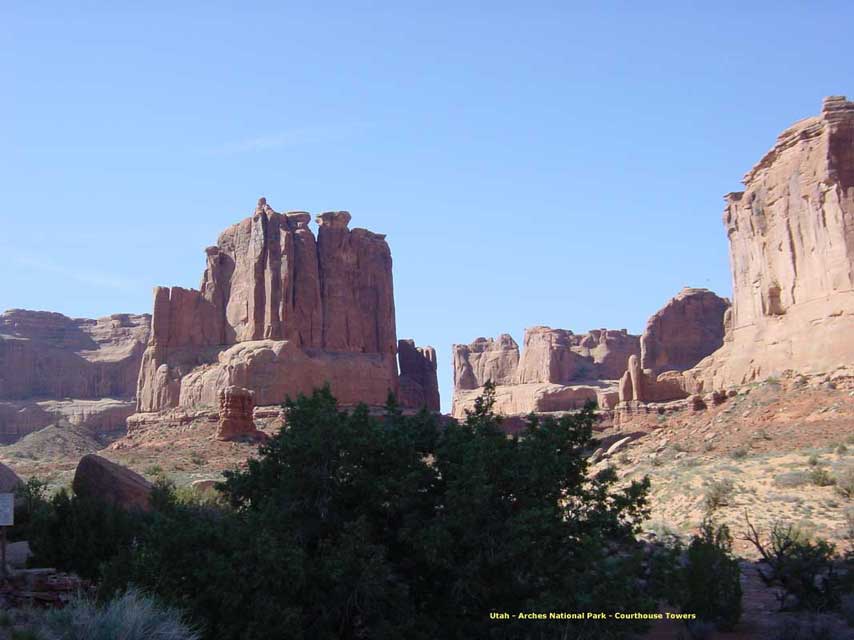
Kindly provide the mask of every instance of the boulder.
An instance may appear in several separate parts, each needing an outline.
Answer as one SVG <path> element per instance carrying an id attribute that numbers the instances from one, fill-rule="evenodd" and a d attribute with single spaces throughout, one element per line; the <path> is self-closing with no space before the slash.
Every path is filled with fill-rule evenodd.
<path id="1" fill-rule="evenodd" d="M 24 484 L 23 480 L 9 467 L 7 465 L 0 463 L 0 493 L 14 493 L 18 488 Z"/>
<path id="2" fill-rule="evenodd" d="M 72 485 L 74 493 L 80 497 L 98 499 L 128 509 L 137 509 L 148 510 L 150 506 L 150 496 L 152 484 L 135 472 L 95 454 L 87 454 L 81 458 L 76 469 Z"/>

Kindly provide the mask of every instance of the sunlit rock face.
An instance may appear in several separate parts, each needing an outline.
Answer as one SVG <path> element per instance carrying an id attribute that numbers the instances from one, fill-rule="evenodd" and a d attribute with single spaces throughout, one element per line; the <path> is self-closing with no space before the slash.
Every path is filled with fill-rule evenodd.
<path id="1" fill-rule="evenodd" d="M 854 104 L 843 97 L 826 98 L 820 115 L 797 122 L 779 136 L 775 145 L 744 178 L 745 190 L 727 195 L 723 219 L 729 240 L 733 287 L 733 303 L 723 347 L 686 375 L 687 385 L 693 391 L 718 389 L 762 378 L 790 369 L 805 372 L 827 371 L 854 362 L 854 176 Z"/>
<path id="2" fill-rule="evenodd" d="M 275 404 L 328 383 L 340 404 L 384 404 L 389 392 L 399 393 L 391 254 L 385 236 L 349 226 L 350 213 L 342 211 L 317 215 L 318 236 L 309 228 L 310 214 L 303 212 L 278 213 L 261 198 L 252 216 L 224 230 L 216 245 L 206 249 L 207 264 L 199 290 L 159 287 L 155 289 L 151 339 L 146 349 L 138 378 L 138 412 L 156 412 L 175 407 L 217 407 L 222 390 L 235 385 L 252 391 L 256 405 Z M 437 405 L 438 386 L 433 382 L 429 405 Z M 423 374 L 419 381 L 429 385 Z"/>

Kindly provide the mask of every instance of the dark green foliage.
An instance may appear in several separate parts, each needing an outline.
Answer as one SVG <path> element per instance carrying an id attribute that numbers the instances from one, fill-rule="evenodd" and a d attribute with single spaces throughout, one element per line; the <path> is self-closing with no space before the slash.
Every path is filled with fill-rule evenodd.
<path id="1" fill-rule="evenodd" d="M 702 523 L 699 535 L 694 536 L 687 550 L 687 560 L 684 570 L 684 599 L 682 603 L 682 611 L 696 613 L 699 620 L 714 623 L 720 630 L 732 630 L 741 617 L 741 603 L 742 593 L 738 560 L 732 554 L 732 539 L 726 525 L 715 526 L 709 518 Z"/>
<path id="2" fill-rule="evenodd" d="M 52 567 L 65 571 L 72 571 L 87 579 L 97 579 L 102 564 L 130 545 L 141 526 L 145 516 L 141 513 L 131 512 L 92 499 L 73 496 L 63 489 L 48 501 L 38 497 L 32 513 L 32 520 L 29 524 L 29 536 L 32 553 L 31 564 L 35 566 Z"/>
<path id="3" fill-rule="evenodd" d="M 782 609 L 806 609 L 814 611 L 824 611 L 838 608 L 843 584 L 837 572 L 834 545 L 822 539 L 810 540 L 792 525 L 777 524 L 771 530 L 768 542 L 764 542 L 748 518 L 745 539 L 752 544 L 762 556 L 765 565 L 758 572 L 766 585 L 780 589 L 779 601 Z"/>
<path id="4" fill-rule="evenodd" d="M 19 485 L 15 492 L 15 501 L 14 526 L 9 530 L 9 540 L 28 540 L 33 534 L 33 522 L 38 520 L 47 513 L 48 507 L 46 499 L 47 482 L 35 477 L 30 477 L 24 485 Z"/>
<path id="5" fill-rule="evenodd" d="M 507 437 L 492 412 L 492 390 L 490 386 L 463 423 L 441 427 L 430 413 L 404 417 L 392 400 L 382 421 L 370 416 L 365 406 L 348 413 L 339 411 L 328 388 L 286 404 L 288 426 L 268 442 L 243 471 L 231 472 L 220 487 L 230 506 L 181 503 L 168 487 L 160 487 L 153 499 L 154 508 L 129 539 L 118 526 L 115 546 L 97 557 L 113 559 L 104 569 L 101 591 L 104 598 L 133 584 L 188 612 L 211 639 L 491 638 L 618 638 L 643 628 L 643 623 L 627 621 L 566 622 L 490 621 L 489 611 L 525 612 L 574 611 L 653 611 L 654 603 L 641 586 L 641 559 L 634 536 L 646 513 L 647 480 L 619 488 L 612 468 L 589 480 L 584 449 L 589 447 L 594 416 L 589 407 L 576 416 L 532 421 L 523 437 Z M 87 506 L 65 496 L 53 506 L 63 522 L 76 523 L 66 512 L 82 509 L 77 518 L 88 521 Z M 75 547 L 68 556 L 89 569 L 98 563 Z M 94 525 L 95 539 L 109 532 Z"/>

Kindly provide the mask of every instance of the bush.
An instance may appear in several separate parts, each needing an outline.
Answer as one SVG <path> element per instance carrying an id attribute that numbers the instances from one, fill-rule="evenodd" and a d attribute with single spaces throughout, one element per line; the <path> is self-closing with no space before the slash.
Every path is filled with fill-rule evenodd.
<path id="1" fill-rule="evenodd" d="M 73 600 L 66 608 L 43 611 L 32 621 L 38 637 L 68 640 L 183 640 L 198 640 L 200 636 L 178 611 L 163 606 L 154 599 L 135 590 L 129 590 L 101 607 L 86 599 Z"/>
<path id="2" fill-rule="evenodd" d="M 741 617 L 741 603 L 742 593 L 738 560 L 732 555 L 732 538 L 726 525 L 715 526 L 708 517 L 702 524 L 699 535 L 694 536 L 687 550 L 687 561 L 685 567 L 685 590 L 682 611 L 696 613 L 700 621 L 713 623 L 721 630 L 732 630 Z"/>
<path id="3" fill-rule="evenodd" d="M 820 487 L 832 486 L 836 484 L 836 481 L 826 469 L 818 467 L 814 467 L 810 473 L 810 479 L 813 484 Z"/>
<path id="4" fill-rule="evenodd" d="M 779 589 L 778 599 L 781 609 L 806 609 L 814 611 L 824 611 L 834 609 L 839 605 L 842 585 L 834 563 L 835 546 L 822 539 L 810 540 L 793 525 L 774 524 L 767 542 L 762 541 L 759 533 L 746 516 L 747 528 L 744 539 L 752 544 L 760 554 L 765 564 L 764 568 L 758 567 L 758 575 L 767 586 Z"/>
<path id="5" fill-rule="evenodd" d="M 169 486 L 160 487 L 153 499 L 153 512 L 138 523 L 133 537 L 119 530 L 109 563 L 103 566 L 99 597 L 108 598 L 132 584 L 155 593 L 168 604 L 185 609 L 207 638 L 220 640 L 310 638 L 419 638 L 452 637 L 518 638 L 534 634 L 539 638 L 566 637 L 570 629 L 552 622 L 489 620 L 489 611 L 655 611 L 655 603 L 641 585 L 642 559 L 635 537 L 647 513 L 648 479 L 618 487 L 616 472 L 609 468 L 590 478 L 584 450 L 589 449 L 595 416 L 590 408 L 560 419 L 531 417 L 524 435 L 507 437 L 492 411 L 493 391 L 490 385 L 464 422 L 439 427 L 437 419 L 426 412 L 405 417 L 391 401 L 383 421 L 372 417 L 364 405 L 348 413 L 339 410 L 328 388 L 286 404 L 287 424 L 243 470 L 230 473 L 220 488 L 229 506 L 181 502 Z M 616 639 L 644 629 L 644 622 L 596 621 L 595 628 L 577 625 L 570 632 Z M 74 553 L 91 568 L 95 564 L 86 554 Z M 95 526 L 95 540 L 109 532 Z"/>
<path id="6" fill-rule="evenodd" d="M 731 454 L 732 458 L 736 460 L 740 460 L 744 459 L 748 456 L 749 452 L 747 448 L 743 447 L 737 447 Z"/>
<path id="7" fill-rule="evenodd" d="M 835 475 L 836 491 L 850 500 L 854 496 L 854 467 L 850 466 L 847 466 Z"/>
<path id="8" fill-rule="evenodd" d="M 734 491 L 734 483 L 728 479 L 723 479 L 719 480 L 713 480 L 708 484 L 704 496 L 704 506 L 708 514 L 723 506 L 727 506 Z"/>
<path id="9" fill-rule="evenodd" d="M 128 548 L 134 539 L 144 528 L 145 514 L 125 511 L 121 508 L 90 498 L 83 498 L 71 495 L 64 489 L 36 508 L 30 527 L 30 546 L 33 556 L 30 561 L 33 566 L 51 566 L 63 571 L 72 571 L 84 578 L 93 580 L 98 578 L 102 564 L 108 561 L 122 549 Z"/>
<path id="10" fill-rule="evenodd" d="M 792 471 L 779 474 L 774 477 L 775 484 L 781 487 L 790 488 L 798 487 L 807 484 L 811 482 L 811 474 L 804 471 Z"/>

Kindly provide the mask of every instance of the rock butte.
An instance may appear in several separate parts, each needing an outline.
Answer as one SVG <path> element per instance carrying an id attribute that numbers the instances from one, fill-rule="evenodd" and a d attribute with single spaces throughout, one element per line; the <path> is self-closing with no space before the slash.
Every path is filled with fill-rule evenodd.
<path id="1" fill-rule="evenodd" d="M 175 408 L 188 409 L 218 406 L 223 390 L 237 386 L 252 391 L 255 405 L 274 405 L 328 383 L 339 402 L 345 406 L 361 403 L 384 405 L 389 392 L 400 393 L 403 379 L 405 406 L 439 408 L 433 348 L 418 350 L 411 341 L 406 343 L 401 358 L 402 379 L 398 374 L 391 254 L 384 236 L 362 229 L 349 229 L 350 213 L 342 211 L 317 215 L 317 239 L 309 227 L 309 213 L 277 213 L 261 198 L 252 216 L 224 230 L 215 246 L 207 248 L 207 264 L 199 290 L 159 287 L 155 288 L 151 338 L 144 353 L 138 380 L 137 415 L 129 420 L 129 426 L 151 422 L 145 415 Z"/>
<path id="2" fill-rule="evenodd" d="M 13 309 L 0 314 L 0 437 L 6 443 L 56 422 L 66 422 L 99 431 L 107 431 L 124 428 L 125 419 L 134 411 L 134 398 L 142 354 L 149 339 L 150 315 L 117 314 L 99 319 L 69 318 L 59 313 Z"/>

